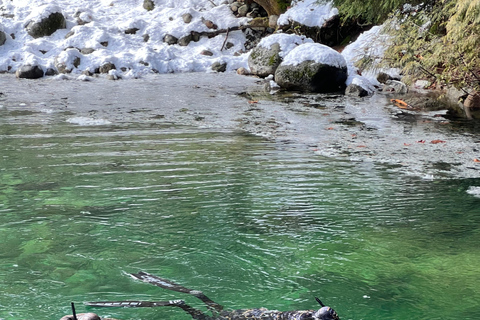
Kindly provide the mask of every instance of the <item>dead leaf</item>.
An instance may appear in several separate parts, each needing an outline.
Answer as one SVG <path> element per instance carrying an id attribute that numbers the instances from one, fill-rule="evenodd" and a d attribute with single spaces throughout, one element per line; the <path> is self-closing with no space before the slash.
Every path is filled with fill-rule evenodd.
<path id="1" fill-rule="evenodd" d="M 247 102 L 250 104 L 254 104 L 258 103 L 258 100 L 251 100 Z"/>
<path id="2" fill-rule="evenodd" d="M 419 143 L 424 143 L 427 141 L 423 140 L 420 140 L 415 142 Z"/>
<path id="3" fill-rule="evenodd" d="M 476 162 L 480 162 L 480 160 L 476 158 L 472 161 Z"/>
<path id="4" fill-rule="evenodd" d="M 404 143 L 404 146 L 410 146 L 412 144 Z"/>
<path id="5" fill-rule="evenodd" d="M 440 140 L 432 140 L 431 143 L 433 144 L 446 143 L 446 141 Z"/>

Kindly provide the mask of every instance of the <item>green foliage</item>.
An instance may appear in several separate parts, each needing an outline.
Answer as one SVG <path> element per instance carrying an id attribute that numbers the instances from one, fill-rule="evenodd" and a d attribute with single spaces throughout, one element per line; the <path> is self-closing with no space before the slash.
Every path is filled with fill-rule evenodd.
<path id="1" fill-rule="evenodd" d="M 381 1 L 377 0 L 333 0 L 334 4 L 339 10 L 341 16 L 344 21 L 352 19 L 362 21 L 369 23 L 379 24 L 386 20 L 389 14 L 396 10 L 401 8 L 405 4 L 415 5 L 420 3 L 431 2 L 436 2 L 432 0 L 423 1 L 419 0 L 385 0 Z"/>
<path id="2" fill-rule="evenodd" d="M 480 0 L 442 0 L 430 5 L 425 5 L 414 12 L 400 12 L 392 16 L 385 30 L 392 36 L 390 45 L 385 54 L 385 62 L 392 66 L 402 68 L 406 81 L 426 77 L 438 83 L 453 85 L 459 88 L 472 88 L 478 90 L 480 86 L 480 57 L 478 49 L 480 45 Z"/>

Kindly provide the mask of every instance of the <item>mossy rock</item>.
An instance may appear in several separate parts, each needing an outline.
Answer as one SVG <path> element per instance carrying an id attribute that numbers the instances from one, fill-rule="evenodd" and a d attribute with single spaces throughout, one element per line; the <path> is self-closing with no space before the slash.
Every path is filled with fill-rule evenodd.
<path id="1" fill-rule="evenodd" d="M 154 9 L 155 5 L 153 1 L 154 0 L 144 0 L 143 4 L 143 8 L 148 11 L 150 11 Z"/>
<path id="2" fill-rule="evenodd" d="M 249 57 L 248 62 L 251 73 L 260 77 L 265 77 L 271 74 L 274 74 L 277 68 L 280 64 L 282 62 L 282 58 L 280 56 L 281 48 L 278 43 L 274 43 L 268 48 L 260 46 L 255 47 L 252 51 Z"/>
<path id="3" fill-rule="evenodd" d="M 59 29 L 66 29 L 66 22 L 65 18 L 62 13 L 58 12 L 54 12 L 47 17 L 37 22 L 32 21 L 27 25 L 26 29 L 28 34 L 34 38 L 38 38 L 46 36 L 49 36 Z"/>

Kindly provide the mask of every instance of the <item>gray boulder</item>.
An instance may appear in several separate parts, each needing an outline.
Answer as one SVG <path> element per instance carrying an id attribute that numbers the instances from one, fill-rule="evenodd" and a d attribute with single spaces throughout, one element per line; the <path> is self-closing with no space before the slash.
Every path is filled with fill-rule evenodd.
<path id="1" fill-rule="evenodd" d="M 17 79 L 18 78 L 33 79 L 37 79 L 42 77 L 44 76 L 44 72 L 42 68 L 36 65 L 23 65 L 23 66 L 19 68 L 16 72 Z"/>
<path id="2" fill-rule="evenodd" d="M 26 29 L 27 33 L 34 38 L 38 38 L 46 36 L 49 36 L 59 29 L 66 29 L 66 22 L 65 18 L 61 12 L 53 12 L 45 18 L 38 21 L 31 21 L 27 24 Z"/>
<path id="3" fill-rule="evenodd" d="M 408 93 L 408 86 L 404 83 L 400 81 L 394 80 L 387 80 L 384 85 L 383 90 L 383 91 L 388 92 L 393 92 L 401 94 Z"/>
<path id="4" fill-rule="evenodd" d="M 271 74 L 274 74 L 277 68 L 280 64 L 282 62 L 282 58 L 280 56 L 281 48 L 279 43 L 274 43 L 268 48 L 262 46 L 258 46 L 253 49 L 248 59 L 248 64 L 252 74 L 261 77 L 266 77 Z"/>
<path id="5" fill-rule="evenodd" d="M 0 31 L 0 46 L 4 44 L 6 41 L 6 34 L 2 31 Z"/>
<path id="6" fill-rule="evenodd" d="M 275 73 L 275 80 L 279 86 L 285 89 L 290 90 L 325 93 L 340 91 L 346 88 L 345 82 L 347 78 L 347 67 L 346 62 L 342 55 L 334 50 L 324 45 L 313 43 L 308 43 L 299 46 L 292 50 L 289 54 L 285 56 L 284 61 L 280 64 Z"/>
<path id="7" fill-rule="evenodd" d="M 303 36 L 279 33 L 281 34 L 274 34 L 266 37 L 261 40 L 256 47 L 252 49 L 251 53 L 248 60 L 248 64 L 252 74 L 261 77 L 265 77 L 271 74 L 273 75 L 282 61 L 282 58 L 286 55 L 293 49 L 299 45 L 305 43 L 313 42 L 314 41 Z"/>

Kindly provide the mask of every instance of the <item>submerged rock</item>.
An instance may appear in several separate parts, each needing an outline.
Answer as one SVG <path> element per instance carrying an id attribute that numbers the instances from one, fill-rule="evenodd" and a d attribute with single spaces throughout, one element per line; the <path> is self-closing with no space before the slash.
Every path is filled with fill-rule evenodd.
<path id="1" fill-rule="evenodd" d="M 347 66 L 344 57 L 339 53 L 327 46 L 315 43 L 308 43 L 299 46 L 291 51 L 284 59 L 275 72 L 275 80 L 279 86 L 285 89 L 312 92 L 317 92 L 324 93 L 340 91 L 345 89 L 345 82 L 347 78 Z"/>

